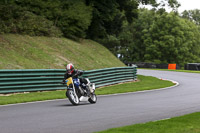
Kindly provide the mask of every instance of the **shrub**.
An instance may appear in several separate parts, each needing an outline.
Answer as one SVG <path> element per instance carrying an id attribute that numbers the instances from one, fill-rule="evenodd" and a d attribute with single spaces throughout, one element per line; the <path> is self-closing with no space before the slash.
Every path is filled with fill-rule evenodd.
<path id="1" fill-rule="evenodd" d="M 55 26 L 54 26 L 53 22 L 49 20 L 42 16 L 39 16 L 31 12 L 27 11 L 25 11 L 21 8 L 16 5 L 12 4 L 8 4 L 10 5 L 1 5 L 0 8 L 0 17 L 1 21 L 0 22 L 0 33 L 12 33 L 25 34 L 33 36 L 53 36 L 57 37 L 62 36 L 62 32 Z"/>

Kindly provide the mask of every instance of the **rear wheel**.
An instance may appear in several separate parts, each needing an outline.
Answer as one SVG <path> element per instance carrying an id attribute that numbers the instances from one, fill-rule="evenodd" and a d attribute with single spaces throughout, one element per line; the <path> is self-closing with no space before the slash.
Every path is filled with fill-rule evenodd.
<path id="1" fill-rule="evenodd" d="M 96 95 L 95 94 L 91 94 L 91 96 L 88 100 L 89 102 L 93 104 L 96 103 L 97 99 Z"/>
<path id="2" fill-rule="evenodd" d="M 74 105 L 78 105 L 79 104 L 79 100 L 78 96 L 74 93 L 75 92 L 71 90 L 67 90 L 66 95 L 71 103 Z"/>

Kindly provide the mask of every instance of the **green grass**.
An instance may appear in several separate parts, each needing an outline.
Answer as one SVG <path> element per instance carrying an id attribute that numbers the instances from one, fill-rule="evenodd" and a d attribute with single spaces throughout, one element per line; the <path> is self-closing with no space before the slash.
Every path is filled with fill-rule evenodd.
<path id="1" fill-rule="evenodd" d="M 132 92 L 146 90 L 156 89 L 165 87 L 172 86 L 173 84 L 172 82 L 168 81 L 161 80 L 154 77 L 147 76 L 143 76 L 139 75 L 138 77 L 139 81 L 137 82 L 133 82 L 121 84 L 116 85 L 107 87 L 99 88 L 96 90 L 96 94 L 98 95 L 102 95 L 119 93 Z M 63 91 L 58 91 L 40 92 L 35 92 L 23 94 L 15 94 L 7 96 L 0 96 L 0 105 L 10 104 L 37 101 L 49 100 L 56 99 L 62 99 L 66 98 L 65 94 L 65 90 L 61 90 Z"/>
<path id="2" fill-rule="evenodd" d="M 77 69 L 89 70 L 94 69 L 125 66 L 122 62 L 115 57 L 110 51 L 100 44 L 90 40 L 82 40 L 78 42 L 73 41 L 69 39 L 64 38 L 46 37 L 33 37 L 25 35 L 6 34 L 4 35 L 0 35 L 0 69 L 64 69 L 67 63 L 73 63 Z"/>
<path id="3" fill-rule="evenodd" d="M 192 114 L 191 114 L 179 117 L 172 118 L 167 120 L 163 120 L 152 122 L 145 123 L 141 124 L 137 124 L 123 127 L 110 129 L 103 131 L 97 133 L 200 133 L 200 125 L 199 127 L 200 119 L 200 113 L 194 113 Z"/>
<path id="4" fill-rule="evenodd" d="M 15 94 L 7 95 L 8 96 L 4 95 L 1 95 L 0 98 L 0 105 L 12 104 L 19 103 L 23 103 L 37 101 L 51 100 L 54 99 L 61 99 L 66 98 L 65 93 L 65 91 L 61 90 L 63 91 L 54 91 L 40 92 L 24 93 Z"/>
<path id="5" fill-rule="evenodd" d="M 107 94 L 124 93 L 127 92 L 133 92 L 147 90 L 157 89 L 167 87 L 174 85 L 173 83 L 169 81 L 165 81 L 155 78 L 156 77 L 146 76 L 138 75 L 139 82 L 132 82 L 124 84 L 122 84 L 111 86 L 100 88 L 96 91 L 96 94 L 102 95 Z"/>
<path id="6" fill-rule="evenodd" d="M 200 73 L 200 71 L 190 70 L 176 70 L 162 69 L 153 69 L 143 68 L 139 68 L 137 69 L 142 69 L 153 70 L 157 70 L 164 71 L 168 71 L 181 72 L 194 73 Z"/>

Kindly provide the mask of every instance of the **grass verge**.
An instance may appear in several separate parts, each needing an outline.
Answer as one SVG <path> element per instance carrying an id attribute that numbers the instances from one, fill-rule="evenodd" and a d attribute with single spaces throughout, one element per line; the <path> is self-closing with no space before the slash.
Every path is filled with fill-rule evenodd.
<path id="1" fill-rule="evenodd" d="M 167 87 L 174 85 L 172 82 L 168 81 L 161 80 L 154 77 L 138 75 L 139 82 L 132 82 L 121 84 L 111 86 L 100 88 L 97 89 L 96 92 L 97 95 L 102 95 L 120 93 L 133 92 L 138 91 L 149 90 Z M 40 92 L 35 92 L 23 94 L 16 94 L 5 96 L 0 96 L 0 105 L 13 104 L 18 103 L 22 103 L 35 101 L 39 101 L 57 99 L 62 99 L 66 98 L 65 94 L 65 90 L 61 90 L 63 91 L 58 91 Z"/>
<path id="2" fill-rule="evenodd" d="M 122 84 L 110 86 L 97 89 L 96 93 L 97 95 L 112 94 L 119 93 L 132 92 L 148 90 L 157 89 L 167 87 L 174 85 L 171 81 L 167 81 L 161 80 L 157 78 L 149 76 L 146 76 L 138 75 L 139 82 L 133 82 Z"/>
<path id="3" fill-rule="evenodd" d="M 200 71 L 190 70 L 176 70 L 162 69 L 154 69 L 142 68 L 138 68 L 136 69 L 140 69 L 153 70 L 157 70 L 164 71 L 168 71 L 181 72 L 194 73 L 200 73 Z"/>
<path id="4" fill-rule="evenodd" d="M 192 114 L 186 115 L 179 117 L 172 118 L 167 120 L 163 120 L 141 124 L 137 124 L 123 127 L 110 129 L 103 131 L 97 133 L 200 133 L 200 125 L 199 127 L 200 119 L 200 113 L 194 113 Z"/>

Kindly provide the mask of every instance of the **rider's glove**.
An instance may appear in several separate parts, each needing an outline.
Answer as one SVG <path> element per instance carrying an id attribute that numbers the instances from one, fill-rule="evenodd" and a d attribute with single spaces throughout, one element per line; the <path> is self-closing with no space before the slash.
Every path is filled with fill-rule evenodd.
<path id="1" fill-rule="evenodd" d="M 65 84 L 65 80 L 64 81 L 63 79 L 62 84 Z"/>

